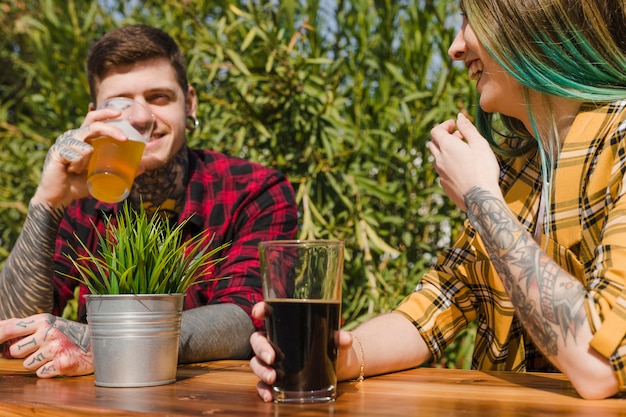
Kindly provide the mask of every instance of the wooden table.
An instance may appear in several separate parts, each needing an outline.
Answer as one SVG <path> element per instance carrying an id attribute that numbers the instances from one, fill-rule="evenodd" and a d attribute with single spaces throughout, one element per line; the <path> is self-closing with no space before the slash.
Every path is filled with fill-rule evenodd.
<path id="1" fill-rule="evenodd" d="M 339 384 L 337 401 L 329 404 L 295 405 L 264 403 L 257 396 L 255 387 L 257 380 L 246 361 L 220 361 L 179 367 L 176 383 L 157 387 L 137 388 L 115 388 L 95 387 L 92 376 L 65 378 L 41 379 L 21 367 L 21 360 L 0 359 L 0 416 L 137 416 L 144 415 L 167 416 L 372 416 L 380 417 L 399 416 L 405 417 L 488 416 L 511 417 L 572 416 L 609 417 L 626 415 L 626 399 L 613 399 L 594 401 L 582 400 L 561 374 L 524 374 L 421 368 L 367 379 L 363 382 L 345 382 Z"/>

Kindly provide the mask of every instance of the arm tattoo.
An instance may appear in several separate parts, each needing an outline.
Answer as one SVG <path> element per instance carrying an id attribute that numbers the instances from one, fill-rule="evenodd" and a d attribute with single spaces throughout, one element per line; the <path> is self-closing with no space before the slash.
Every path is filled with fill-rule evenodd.
<path id="1" fill-rule="evenodd" d="M 48 322 L 51 327 L 47 330 L 45 340 L 52 329 L 56 329 L 61 332 L 84 353 L 88 353 L 90 345 L 90 339 L 87 325 L 50 315 Z"/>
<path id="2" fill-rule="evenodd" d="M 22 231 L 3 268 L 0 272 L 0 319 L 5 319 L 13 317 L 24 317 L 39 313 L 52 311 L 53 303 L 53 289 L 52 285 L 53 263 L 56 236 L 63 214 L 63 210 L 52 210 L 42 205 L 31 205 L 28 212 Z"/>
<path id="3" fill-rule="evenodd" d="M 560 336 L 564 345 L 570 335 L 576 341 L 577 332 L 585 323 L 584 297 L 586 293 L 584 287 L 544 253 L 503 202 L 493 197 L 491 193 L 478 188 L 474 188 L 464 196 L 470 222 L 475 226 L 485 245 L 493 265 L 504 285 L 520 320 L 539 348 L 548 356 L 558 355 L 558 341 Z"/>

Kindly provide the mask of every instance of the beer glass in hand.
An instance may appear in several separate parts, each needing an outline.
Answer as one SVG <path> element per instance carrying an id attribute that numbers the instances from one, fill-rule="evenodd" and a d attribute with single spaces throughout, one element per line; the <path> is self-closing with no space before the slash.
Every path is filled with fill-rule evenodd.
<path id="1" fill-rule="evenodd" d="M 344 242 L 328 240 L 307 240 L 293 241 L 263 241 L 259 245 L 264 300 L 267 305 L 266 325 L 268 338 L 276 352 L 275 368 L 277 376 L 272 388 L 275 403 L 310 403 L 334 401 L 336 397 L 336 366 L 338 347 L 336 342 L 341 320 L 341 296 Z"/>
<path id="2" fill-rule="evenodd" d="M 87 185 L 88 189 L 92 196 L 103 202 L 112 203 L 122 201 L 128 196 L 138 169 L 146 143 L 150 137 L 154 124 L 154 118 L 147 108 L 138 102 L 124 97 L 117 97 L 106 100 L 97 109 L 110 108 L 118 110 L 122 113 L 118 118 L 104 121 L 122 130 L 127 137 L 128 141 L 121 141 L 108 137 L 100 137 L 91 141 L 94 151 L 89 163 Z"/>

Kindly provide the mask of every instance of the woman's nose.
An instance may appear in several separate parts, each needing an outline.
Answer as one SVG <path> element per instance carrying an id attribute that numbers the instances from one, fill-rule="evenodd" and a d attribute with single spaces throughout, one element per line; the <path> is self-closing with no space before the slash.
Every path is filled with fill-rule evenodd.
<path id="1" fill-rule="evenodd" d="M 461 28 L 458 32 L 448 50 L 449 57 L 453 60 L 463 60 L 465 56 L 466 50 L 466 46 L 465 41 L 463 35 L 463 31 Z"/>

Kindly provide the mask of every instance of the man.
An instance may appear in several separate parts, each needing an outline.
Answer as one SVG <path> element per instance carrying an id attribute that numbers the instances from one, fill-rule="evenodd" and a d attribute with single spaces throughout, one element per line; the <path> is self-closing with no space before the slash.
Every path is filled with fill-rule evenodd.
<path id="1" fill-rule="evenodd" d="M 98 104 L 111 97 L 129 97 L 148 107 L 155 119 L 155 127 L 142 157 L 140 170 L 127 201 L 137 209 L 141 203 L 146 210 L 168 216 L 174 223 L 192 217 L 186 227 L 187 236 L 192 237 L 202 230 L 214 236 L 212 245 L 231 244 L 219 257 L 227 257 L 212 270 L 213 277 L 229 277 L 193 286 L 186 294 L 181 331 L 180 362 L 186 362 L 228 358 L 244 358 L 250 355 L 249 335 L 263 323 L 250 317 L 252 306 L 262 298 L 257 244 L 263 240 L 294 238 L 297 225 L 297 208 L 292 187 L 283 175 L 259 165 L 210 151 L 189 149 L 186 145 L 186 130 L 194 130 L 198 124 L 196 117 L 197 100 L 194 88 L 187 83 L 185 61 L 179 48 L 169 35 L 158 29 L 143 25 L 133 25 L 112 30 L 95 44 L 88 55 L 88 77 L 92 103 L 81 127 L 62 134 L 48 152 L 38 188 L 29 205 L 29 211 L 21 234 L 0 275 L 0 343 L 5 342 L 5 354 L 25 359 L 24 366 L 42 377 L 82 375 L 93 371 L 83 298 L 87 288 L 80 287 L 78 323 L 60 318 L 78 283 L 66 275 L 78 276 L 66 254 L 72 253 L 80 238 L 96 252 L 97 238 L 94 228 L 101 227 L 106 216 L 116 213 L 122 205 L 102 203 L 89 196 L 86 184 L 86 171 L 92 151 L 90 141 L 105 134 L 119 140 L 127 140 L 122 131 L 111 127 L 102 121 L 118 116 L 113 110 L 95 110 Z"/>

